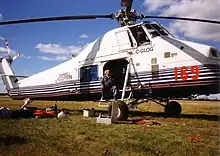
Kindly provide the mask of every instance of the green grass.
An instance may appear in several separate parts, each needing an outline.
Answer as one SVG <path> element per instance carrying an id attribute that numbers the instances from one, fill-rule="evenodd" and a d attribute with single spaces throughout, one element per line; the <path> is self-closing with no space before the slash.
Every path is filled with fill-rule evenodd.
<path id="1" fill-rule="evenodd" d="M 139 106 L 141 111 L 132 113 L 140 116 L 136 118 L 146 118 L 154 120 L 162 124 L 159 125 L 118 124 L 106 125 L 96 123 L 95 118 L 87 118 L 83 117 L 81 112 L 76 110 L 81 110 L 85 107 L 93 107 L 99 110 L 103 110 L 103 108 L 97 108 L 97 103 L 93 102 L 57 102 L 59 108 L 64 108 L 72 110 L 70 117 L 63 119 L 54 118 L 46 119 L 10 119 L 0 120 L 0 155 L 5 156 L 14 156 L 18 155 L 23 156 L 29 155 L 56 156 L 76 155 L 91 156 L 148 156 L 155 155 L 180 156 L 178 155 L 189 156 L 193 155 L 200 156 L 214 156 L 220 155 L 219 147 L 220 143 L 219 136 L 219 121 L 215 119 L 220 115 L 220 102 L 194 101 L 178 101 L 182 104 L 183 114 L 183 118 L 163 118 L 162 113 L 164 109 L 152 103 L 143 104 Z M 6 97 L 0 97 L 0 106 L 5 106 L 17 110 L 23 101 L 14 101 Z M 32 106 L 43 107 L 51 106 L 55 102 L 38 101 L 34 101 Z M 202 142 L 191 142 L 188 137 L 200 135 Z"/>

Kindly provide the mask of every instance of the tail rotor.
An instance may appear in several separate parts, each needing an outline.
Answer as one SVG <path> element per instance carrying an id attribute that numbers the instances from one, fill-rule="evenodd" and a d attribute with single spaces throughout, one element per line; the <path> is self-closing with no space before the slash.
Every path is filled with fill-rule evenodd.
<path id="1" fill-rule="evenodd" d="M 11 49 L 9 47 L 8 41 L 9 40 L 5 39 L 5 47 L 7 54 L 7 58 L 6 58 L 10 65 L 11 65 L 11 63 L 15 60 L 20 57 L 20 53 L 13 54 L 11 51 Z"/>

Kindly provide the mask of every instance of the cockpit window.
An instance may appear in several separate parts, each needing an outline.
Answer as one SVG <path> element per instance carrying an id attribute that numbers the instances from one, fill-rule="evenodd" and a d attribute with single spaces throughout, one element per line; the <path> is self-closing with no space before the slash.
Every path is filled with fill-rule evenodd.
<path id="1" fill-rule="evenodd" d="M 139 46 L 145 44 L 149 44 L 150 42 L 150 41 L 147 35 L 144 30 L 141 26 L 133 26 L 135 27 L 130 27 L 130 32 L 131 30 L 132 34 L 134 37 L 138 45 Z"/>
<path id="2" fill-rule="evenodd" d="M 145 26 L 152 38 L 159 36 L 169 35 L 162 29 L 163 28 L 154 23 L 148 23 L 146 24 L 145 25 Z"/>

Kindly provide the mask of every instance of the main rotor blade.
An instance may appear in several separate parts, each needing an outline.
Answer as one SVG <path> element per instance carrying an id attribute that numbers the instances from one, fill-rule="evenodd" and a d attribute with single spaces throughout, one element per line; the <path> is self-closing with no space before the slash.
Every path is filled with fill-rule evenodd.
<path id="1" fill-rule="evenodd" d="M 201 19 L 195 18 L 190 18 L 176 17 L 172 17 L 158 16 L 144 16 L 144 18 L 153 18 L 168 19 L 181 20 L 188 21 L 192 21 L 196 22 L 194 21 L 200 22 L 211 23 L 216 24 L 220 24 L 220 21 L 214 20 Z"/>
<path id="2" fill-rule="evenodd" d="M 0 21 L 0 25 L 18 24 L 25 23 L 41 22 L 56 21 L 73 20 L 78 20 L 89 19 L 106 18 L 111 18 L 113 17 L 111 13 L 110 15 L 90 15 L 74 16 L 66 16 L 54 17 L 38 18 L 24 19 L 12 20 L 4 21 Z"/>

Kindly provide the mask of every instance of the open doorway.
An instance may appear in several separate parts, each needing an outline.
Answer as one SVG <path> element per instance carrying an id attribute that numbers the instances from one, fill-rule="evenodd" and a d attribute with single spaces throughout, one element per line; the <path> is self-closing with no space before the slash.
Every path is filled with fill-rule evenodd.
<path id="1" fill-rule="evenodd" d="M 103 70 L 104 71 L 108 69 L 110 70 L 110 73 L 115 82 L 115 86 L 116 84 L 119 90 L 123 89 L 124 81 L 127 67 L 128 61 L 124 59 L 118 59 L 120 60 L 115 60 L 109 61 L 104 65 Z"/>

